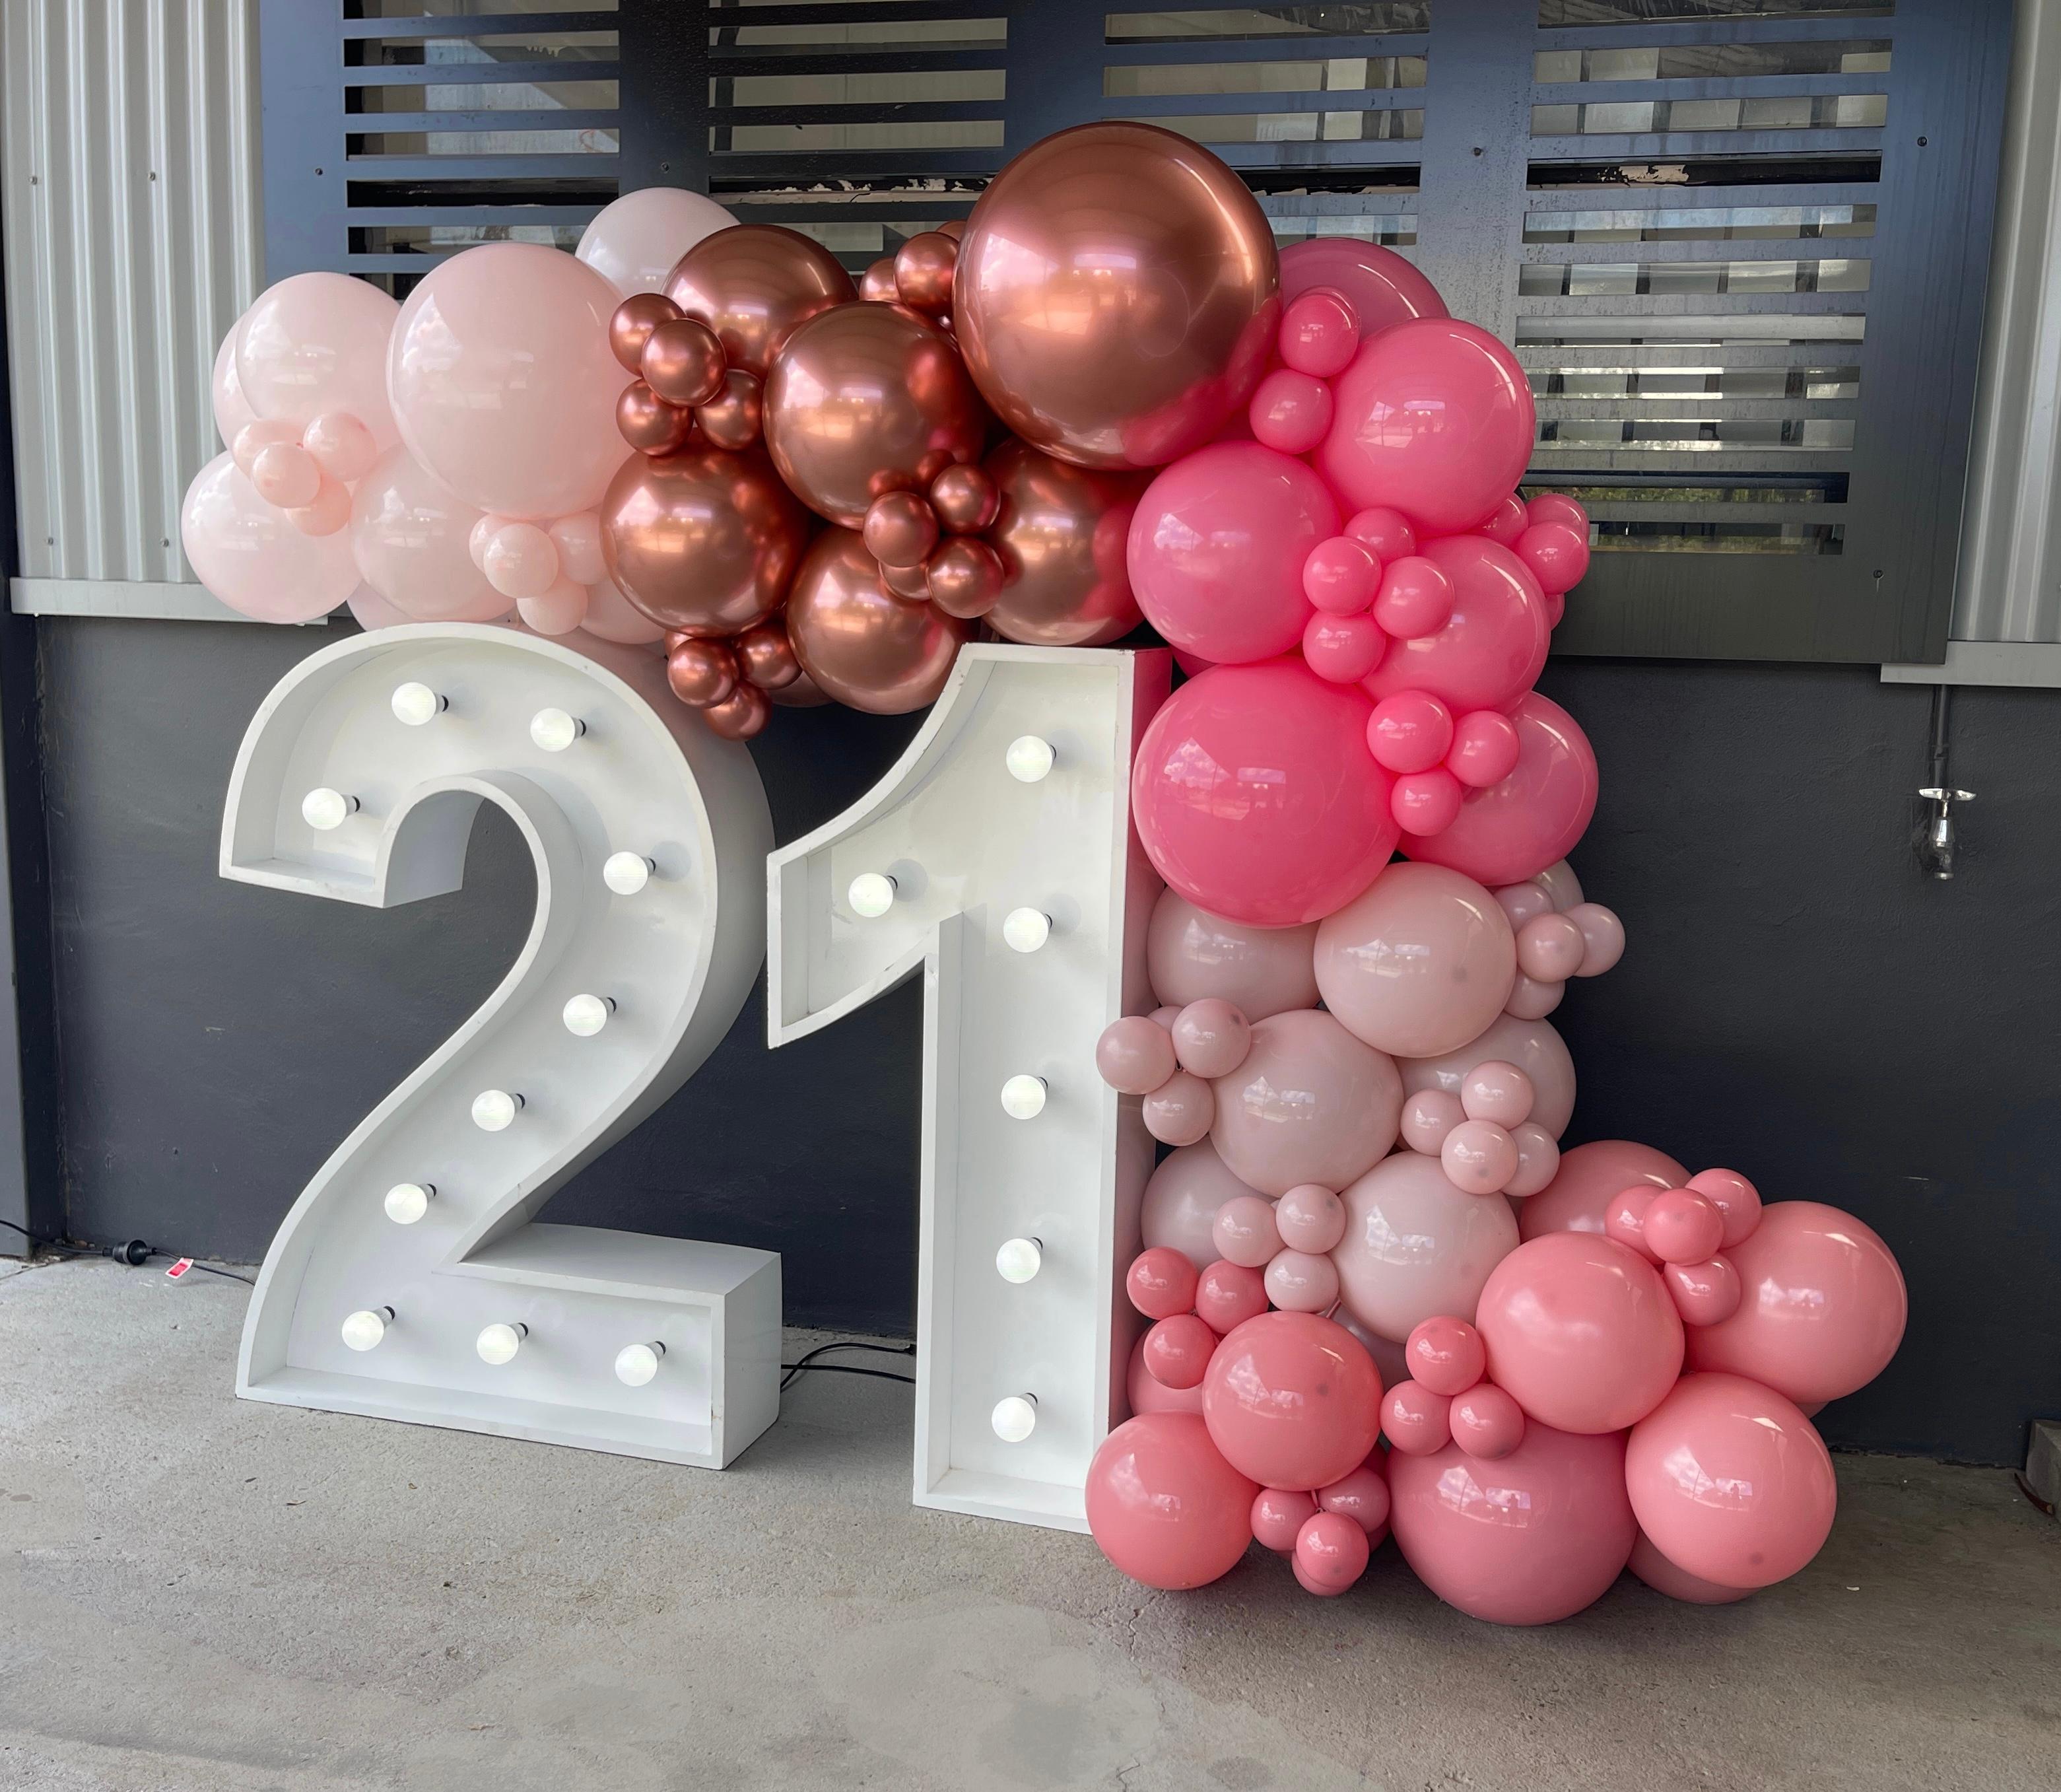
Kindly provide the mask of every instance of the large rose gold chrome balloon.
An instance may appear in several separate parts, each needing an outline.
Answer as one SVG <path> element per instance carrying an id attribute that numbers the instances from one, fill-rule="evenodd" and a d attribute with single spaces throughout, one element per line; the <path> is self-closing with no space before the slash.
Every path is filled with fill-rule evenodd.
<path id="1" fill-rule="evenodd" d="M 861 527 L 873 499 L 891 490 L 922 491 L 946 466 L 977 459 L 985 442 L 988 415 L 954 346 L 915 313 L 899 306 L 860 302 L 822 313 L 794 329 L 775 356 L 764 392 L 764 425 L 767 447 L 786 483 L 813 508 L 846 528 Z"/>
<path id="2" fill-rule="evenodd" d="M 729 365 L 762 378 L 776 347 L 788 332 L 810 315 L 855 297 L 852 281 L 833 255 L 802 234 L 778 226 L 746 224 L 718 231 L 688 250 L 669 276 L 665 294 L 685 313 L 716 331 Z"/>
<path id="3" fill-rule="evenodd" d="M 1006 639 L 1026 644 L 1067 647 L 1101 645 L 1119 639 L 1139 625 L 1143 617 L 1131 593 L 1127 565 L 1127 546 L 1132 514 L 1150 479 L 1146 474 L 1099 471 L 1070 464 L 1011 439 L 998 447 L 983 464 L 1000 491 L 1000 511 L 987 536 L 1001 555 L 1007 577 L 1002 596 L 985 619 Z"/>
<path id="4" fill-rule="evenodd" d="M 1190 140 L 1148 124 L 1108 121 L 1059 132 L 1017 155 L 989 186 L 971 213 L 958 259 L 950 315 L 969 369 L 984 397 L 1015 435 L 1067 460 L 1104 468 L 1160 466 L 1202 445 L 1247 403 L 1264 370 L 1279 315 L 1278 256 L 1265 215 L 1243 182 L 1220 160 Z"/>
<path id="5" fill-rule="evenodd" d="M 787 610 L 788 632 L 805 674 L 814 686 L 844 704 L 875 714 L 899 714 L 926 706 L 940 694 L 969 627 L 927 603 L 897 598 L 881 587 L 878 566 L 854 531 L 833 527 L 813 544 L 794 582 Z"/>
<path id="6" fill-rule="evenodd" d="M 786 489 L 764 455 L 703 449 L 655 459 L 632 454 L 610 485 L 600 508 L 606 571 L 638 611 L 663 626 L 697 638 L 726 638 L 766 618 L 779 606 L 801 559 L 809 532 L 808 514 Z"/>

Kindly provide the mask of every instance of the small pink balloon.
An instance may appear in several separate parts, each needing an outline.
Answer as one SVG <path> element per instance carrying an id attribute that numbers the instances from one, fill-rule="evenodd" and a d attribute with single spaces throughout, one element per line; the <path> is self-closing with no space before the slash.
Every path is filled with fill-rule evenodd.
<path id="1" fill-rule="evenodd" d="M 1553 1185 L 1527 1202 L 1522 1217 L 1523 1233 L 1527 1240 L 1551 1231 L 1571 1230 L 1603 1234 L 1609 1204 L 1624 1189 L 1639 1183 L 1656 1189 L 1686 1186 L 1689 1173 L 1676 1161 L 1651 1147 L 1625 1141 L 1598 1141 L 1564 1151 Z"/>
<path id="2" fill-rule="evenodd" d="M 1274 1221 L 1287 1246 L 1298 1253 L 1326 1253 L 1334 1248 L 1343 1237 L 1347 1216 L 1343 1201 L 1333 1190 L 1316 1184 L 1304 1184 L 1289 1189 L 1274 1206 Z"/>
<path id="3" fill-rule="evenodd" d="M 1439 1156 L 1447 1137 L 1467 1118 L 1459 1097 L 1439 1088 L 1415 1091 L 1406 1098 L 1400 1120 L 1400 1136 L 1413 1151 L 1431 1156 Z"/>
<path id="4" fill-rule="evenodd" d="M 1379 588 L 1372 605 L 1375 619 L 1386 633 L 1399 639 L 1434 636 L 1446 626 L 1452 614 L 1457 594 L 1449 573 L 1434 559 L 1414 553 L 1384 562 Z"/>
<path id="5" fill-rule="evenodd" d="M 1284 1248 L 1267 1263 L 1263 1273 L 1267 1293 L 1274 1307 L 1284 1311 L 1316 1313 L 1327 1313 L 1339 1302 L 1340 1283 L 1336 1269 L 1329 1256 Z"/>
<path id="6" fill-rule="evenodd" d="M 1712 1168 L 1689 1177 L 1687 1185 L 1712 1201 L 1724 1217 L 1723 1249 L 1730 1249 L 1749 1236 L 1758 1225 L 1763 1209 L 1755 1184 L 1735 1171 Z"/>
<path id="7" fill-rule="evenodd" d="M 1144 1016 L 1120 1018 L 1106 1028 L 1098 1041 L 1095 1056 L 1098 1071 L 1104 1082 L 1125 1096 L 1147 1096 L 1161 1086 L 1179 1068 L 1175 1044 L 1168 1032 Z"/>
<path id="8" fill-rule="evenodd" d="M 1404 257 L 1391 249 L 1347 237 L 1311 237 L 1283 247 L 1279 255 L 1281 293 L 1291 303 L 1313 289 L 1328 289 L 1344 299 L 1352 309 L 1362 340 L 1411 318 L 1447 316 L 1447 307 L 1431 281 Z"/>
<path id="9" fill-rule="evenodd" d="M 1377 1449 L 1359 1469 L 1318 1491 L 1315 1501 L 1322 1509 L 1348 1517 L 1359 1525 L 1373 1545 L 1387 1536 L 1391 1499 L 1380 1453 Z"/>
<path id="10" fill-rule="evenodd" d="M 1140 1112 L 1148 1132 L 1163 1143 L 1179 1146 L 1193 1145 L 1210 1134 L 1216 1116 L 1216 1105 L 1211 1084 L 1186 1072 L 1179 1070 L 1143 1099 Z"/>
<path id="11" fill-rule="evenodd" d="M 1473 1195 L 1499 1193 L 1517 1168 L 1517 1149 L 1509 1131 L 1491 1121 L 1470 1119 L 1453 1128 L 1441 1145 L 1440 1161 L 1446 1174 L 1456 1186 Z"/>
<path id="12" fill-rule="evenodd" d="M 270 447 L 290 446 L 298 447 L 302 432 L 290 420 L 264 419 L 250 421 L 238 431 L 230 445 L 230 457 L 239 471 L 254 481 L 258 458 Z"/>
<path id="13" fill-rule="evenodd" d="M 1578 924 L 1563 914 L 1551 913 L 1535 916 L 1516 932 L 1517 966 L 1524 974 L 1542 982 L 1564 982 L 1580 968 L 1587 944 Z"/>
<path id="14" fill-rule="evenodd" d="M 1221 1337 L 1267 1311 L 1269 1305 L 1261 1270 L 1219 1260 L 1202 1270 L 1195 1298 L 1197 1313 Z"/>
<path id="15" fill-rule="evenodd" d="M 1305 663 L 1319 676 L 1335 684 L 1356 684 L 1377 666 L 1388 644 L 1388 639 L 1372 618 L 1365 615 L 1336 615 L 1319 612 L 1311 615 L 1303 632 L 1302 651 Z"/>
<path id="16" fill-rule="evenodd" d="M 1478 531 L 1507 547 L 1513 547 L 1529 525 L 1525 502 L 1514 493 L 1503 498 L 1493 512 L 1479 527 Z"/>
<path id="17" fill-rule="evenodd" d="M 254 489 L 268 503 L 282 509 L 295 509 L 312 503 L 321 487 L 322 469 L 313 456 L 296 443 L 273 443 L 261 448 L 253 458 L 250 476 Z"/>
<path id="18" fill-rule="evenodd" d="M 1126 1292 L 1133 1306 L 1146 1317 L 1157 1321 L 1193 1311 L 1199 1279 L 1197 1269 L 1183 1253 L 1168 1247 L 1152 1247 L 1135 1257 L 1126 1274 Z"/>
<path id="19" fill-rule="evenodd" d="M 1627 942 L 1623 924 L 1614 912 L 1600 904 L 1583 902 L 1566 911 L 1566 918 L 1576 924 L 1583 936 L 1585 952 L 1574 975 L 1585 978 L 1600 975 L 1614 968 L 1622 958 Z"/>
<path id="20" fill-rule="evenodd" d="M 1231 1075 L 1242 1064 L 1251 1046 L 1251 1028 L 1244 1016 L 1234 1004 L 1217 998 L 1205 998 L 1187 1004 L 1176 1017 L 1170 1035 L 1182 1068 L 1205 1080 Z"/>
<path id="21" fill-rule="evenodd" d="M 1734 1603 L 1750 1597 L 1754 1589 L 1724 1587 L 1691 1574 L 1668 1561 L 1642 1531 L 1635 1541 L 1627 1568 L 1645 1585 L 1667 1597 L 1689 1603 L 1711 1606 Z"/>
<path id="22" fill-rule="evenodd" d="M 1465 1453 L 1477 1459 L 1495 1461 L 1509 1457 L 1522 1445 L 1527 1422 L 1521 1406 L 1504 1390 L 1488 1382 L 1481 1382 L 1455 1396 L 1448 1417 L 1455 1441 Z"/>
<path id="23" fill-rule="evenodd" d="M 1575 1079 L 1572 1060 L 1557 1031 L 1546 1021 L 1520 1020 L 1507 1013 L 1495 1017 L 1476 1038 L 1457 1050 L 1435 1056 L 1403 1060 L 1399 1065 L 1407 1090 L 1441 1088 L 1457 1098 L 1466 1076 L 1483 1062 L 1493 1060 L 1514 1063 L 1531 1078 L 1534 1088 L 1533 1119 L 1556 1139 L 1566 1130 L 1575 1103 Z M 1599 1210 L 1595 1228 L 1600 1229 Z"/>
<path id="24" fill-rule="evenodd" d="M 1233 1197 L 1219 1210 L 1213 1225 L 1213 1237 L 1223 1260 L 1240 1266 L 1262 1269 L 1284 1248 L 1275 1218 L 1273 1203 L 1257 1194 Z"/>
<path id="25" fill-rule="evenodd" d="M 466 548 L 473 563 L 483 575 L 487 547 L 495 534 L 507 524 L 510 519 L 489 514 L 480 514 L 473 523 L 466 535 Z"/>
<path id="26" fill-rule="evenodd" d="M 1395 780 L 1391 792 L 1391 812 L 1402 834 L 1415 837 L 1428 836 L 1445 832 L 1458 816 L 1466 792 L 1457 780 L 1442 767 L 1401 776 Z"/>
<path id="27" fill-rule="evenodd" d="M 1264 376 L 1248 405 L 1247 420 L 1254 439 L 1266 447 L 1290 456 L 1306 454 L 1316 447 L 1330 429 L 1333 409 L 1331 390 L 1321 379 L 1285 367 Z"/>
<path id="28" fill-rule="evenodd" d="M 1643 1230 L 1647 1248 L 1663 1263 L 1692 1265 L 1714 1257 L 1723 1242 L 1723 1217 L 1715 1205 L 1693 1188 L 1657 1193 L 1646 1210 Z"/>
<path id="29" fill-rule="evenodd" d="M 520 620 L 534 632 L 550 636 L 566 635 L 578 628 L 585 619 L 587 601 L 586 589 L 562 577 L 540 595 L 517 599 L 516 608 Z"/>
<path id="30" fill-rule="evenodd" d="M 1504 1194 L 1525 1199 L 1537 1195 L 1551 1185 L 1557 1173 L 1560 1161 L 1559 1149 L 1551 1134 L 1537 1123 L 1527 1121 L 1509 1129 L 1518 1153 L 1518 1168 L 1504 1186 Z"/>
<path id="31" fill-rule="evenodd" d="M 1531 1080 L 1519 1067 L 1502 1060 L 1489 1060 L 1475 1067 L 1462 1080 L 1459 1100 L 1468 1120 L 1489 1121 L 1511 1129 L 1529 1119 L 1535 1094 Z"/>
<path id="32" fill-rule="evenodd" d="M 1319 1509 L 1316 1498 L 1308 1490 L 1262 1488 L 1252 1503 L 1251 1520 L 1254 1537 L 1263 1547 L 1283 1553 L 1292 1553 L 1302 1527 Z"/>
<path id="33" fill-rule="evenodd" d="M 1200 1387 L 1218 1341 L 1216 1333 L 1195 1313 L 1178 1313 L 1156 1321 L 1144 1340 L 1144 1363 L 1149 1374 L 1166 1388 L 1184 1391 Z"/>
<path id="34" fill-rule="evenodd" d="M 1255 927 L 1206 912 L 1170 888 L 1155 901 L 1147 933 L 1147 957 L 1153 990 L 1159 1000 L 1179 1006 L 1210 996 L 1227 1000 L 1253 1024 L 1286 1010 L 1313 1008 L 1319 999 L 1314 970 L 1315 924 L 1285 928 Z"/>
<path id="35" fill-rule="evenodd" d="M 1568 592 L 1581 582 L 1590 566 L 1591 550 L 1587 536 L 1563 523 L 1551 521 L 1525 527 L 1510 544 L 1533 573 L 1543 591 L 1557 595 Z"/>
<path id="36" fill-rule="evenodd" d="M 1183 1413 L 1157 1413 L 1135 1417 L 1111 1433 L 1098 1449 L 1085 1481 L 1086 1513 L 1091 1531 L 1107 1558 L 1122 1572 L 1146 1585 L 1166 1590 L 1191 1589 L 1219 1578 L 1238 1564 L 1251 1540 L 1251 1509 L 1259 1486 L 1231 1465 L 1213 1443 L 1204 1420 Z"/>
<path id="37" fill-rule="evenodd" d="M 1564 856 L 1583 833 L 1595 810 L 1598 788 L 1595 756 L 1587 736 L 1566 712 L 1535 691 L 1527 691 L 1509 712 L 1519 729 L 1520 750 L 1518 767 L 1499 784 L 1471 792 L 1454 824 L 1440 835 L 1408 842 L 1406 851 L 1411 859 L 1447 864 L 1492 887 L 1520 881 Z M 1387 676 L 1386 659 L 1371 683 Z"/>
<path id="38" fill-rule="evenodd" d="M 1387 1391 L 1381 1403 L 1381 1429 L 1395 1452 L 1410 1456 L 1424 1456 L 1445 1448 L 1451 1441 L 1449 1417 L 1451 1397 L 1437 1394 L 1415 1380 L 1403 1381 Z"/>
<path id="39" fill-rule="evenodd" d="M 1179 1007 L 1171 1005 L 1163 1005 L 1154 1009 L 1148 1017 L 1155 1024 L 1171 1033 L 1173 1023 L 1179 1012 Z M 1162 895 L 1173 893 L 1170 892 Z"/>
<path id="40" fill-rule="evenodd" d="M 1263 1194 L 1275 1197 L 1307 1181 L 1341 1189 L 1381 1161 L 1395 1141 L 1403 1090 L 1392 1058 L 1359 1040 L 1331 1013 L 1293 1010 L 1255 1024 L 1250 1052 L 1235 1072 L 1215 1082 L 1215 1119 L 1211 1134 L 1226 1167 Z"/>
<path id="41" fill-rule="evenodd" d="M 1452 1315 L 1435 1315 L 1418 1324 L 1405 1341 L 1405 1358 L 1411 1378 L 1433 1393 L 1450 1397 L 1461 1394 L 1481 1380 L 1486 1370 L 1486 1353 L 1479 1333 L 1472 1325 Z"/>
<path id="42" fill-rule="evenodd" d="M 1536 882 L 1529 880 L 1503 886 L 1494 892 L 1515 930 L 1537 916 L 1555 912 L 1551 897 Z"/>
<path id="43" fill-rule="evenodd" d="M 1543 982 L 1519 972 L 1514 980 L 1511 997 L 1506 1004 L 1506 1010 L 1515 1017 L 1539 1020 L 1550 1016 L 1564 999 L 1566 984 L 1560 982 Z"/>
<path id="44" fill-rule="evenodd" d="M 305 535 L 318 537 L 335 535 L 350 523 L 352 508 L 351 494 L 341 482 L 324 474 L 314 498 L 307 505 L 290 508 L 286 513 L 295 527 Z"/>
<path id="45" fill-rule="evenodd" d="M 1639 1254 L 1656 1265 L 1660 1260 L 1645 1237 L 1646 1215 L 1662 1191 L 1644 1183 L 1627 1187 L 1610 1199 L 1604 1209 L 1603 1229 L 1604 1235 Z"/>
<path id="46" fill-rule="evenodd" d="M 553 521 L 546 531 L 554 546 L 562 575 L 584 586 L 596 585 L 607 576 L 598 513 L 586 510 Z"/>
<path id="47" fill-rule="evenodd" d="M 1423 555 L 1443 573 L 1454 594 L 1450 613 L 1442 627 L 1399 639 L 1366 684 L 1369 693 L 1378 700 L 1403 689 L 1427 689 L 1459 712 L 1504 708 L 1530 689 L 1545 662 L 1550 633 L 1543 596 L 1528 570 L 1507 549 L 1479 535 L 1440 537 L 1424 544 Z M 1374 617 L 1392 635 L 1401 631 L 1391 627 L 1378 597 Z M 1396 568 L 1391 566 L 1384 575 L 1383 595 Z"/>
<path id="48" fill-rule="evenodd" d="M 1201 1386 L 1184 1389 L 1167 1387 L 1156 1380 L 1146 1367 L 1144 1358 L 1145 1336 L 1140 1335 L 1133 1345 L 1127 1374 L 1127 1392 L 1130 1413 L 1134 1415 L 1156 1412 L 1183 1412 L 1199 1417 L 1202 1411 Z"/>
<path id="49" fill-rule="evenodd" d="M 1411 691 L 1397 693 L 1375 705 L 1369 718 L 1367 733 L 1369 750 L 1379 763 L 1391 772 L 1407 774 L 1427 771 L 1440 765 L 1450 748 L 1455 726 L 1451 713 L 1444 704 L 1427 692 Z"/>
<path id="50" fill-rule="evenodd" d="M 545 530 L 530 523 L 510 522 L 493 532 L 486 541 L 482 567 L 490 583 L 505 596 L 517 599 L 538 597 L 559 581 L 561 575 L 557 548 Z"/>
<path id="51" fill-rule="evenodd" d="M 1547 892 L 1556 912 L 1565 913 L 1584 900 L 1581 888 L 1571 865 L 1563 857 L 1535 874 L 1531 880 Z"/>
<path id="52" fill-rule="evenodd" d="M 1344 533 L 1365 543 L 1383 564 L 1393 560 L 1417 554 L 1417 532 L 1403 513 L 1388 507 L 1378 506 L 1364 508 L 1351 515 L 1344 526 Z"/>
<path id="53" fill-rule="evenodd" d="M 378 457 L 379 448 L 372 431 L 354 415 L 340 411 L 319 414 L 308 423 L 301 438 L 302 444 L 330 477 L 346 484 L 354 483 L 369 472 Z"/>
<path id="54" fill-rule="evenodd" d="M 1527 503 L 1527 526 L 1555 521 L 1573 527 L 1586 536 L 1591 522 L 1584 506 L 1571 496 L 1563 493 L 1545 492 L 1533 498 Z"/>
<path id="55" fill-rule="evenodd" d="M 1350 302 L 1335 289 L 1316 287 L 1293 298 L 1283 311 L 1279 339 L 1280 357 L 1290 369 L 1326 379 L 1345 369 L 1358 350 L 1360 331 L 1359 319 Z"/>
<path id="56" fill-rule="evenodd" d="M 1212 1359 L 1206 1383 L 1205 1414 L 1210 1435 L 1228 1462 L 1263 1485 L 1309 1490 L 1333 1483 L 1363 1461 L 1377 1440 L 1381 1386 L 1378 1373 L 1364 1349 L 1337 1324 L 1311 1313 L 1267 1313 L 1247 1321 L 1223 1338 Z"/>
<path id="57" fill-rule="evenodd" d="M 1463 784 L 1471 788 L 1486 789 L 1502 781 L 1515 768 L 1519 757 L 1520 741 L 1515 725 L 1502 712 L 1486 709 L 1469 712 L 1455 722 L 1453 742 L 1446 760 L 1447 768 Z"/>
<path id="58" fill-rule="evenodd" d="M 1364 1573 L 1371 1552 L 1367 1533 L 1353 1519 L 1343 1514 L 1322 1510 L 1305 1522 L 1297 1538 L 1293 1557 L 1298 1581 L 1305 1589 L 1323 1596 L 1336 1596 L 1349 1590 Z"/>
<path id="59" fill-rule="evenodd" d="M 1662 1274 L 1685 1325 L 1701 1327 L 1720 1324 L 1736 1313 L 1743 1296 L 1739 1273 L 1727 1258 L 1715 1255 L 1703 1262 L 1667 1263 Z"/>
<path id="60" fill-rule="evenodd" d="M 1140 1215 L 1141 1237 L 1146 1247 L 1168 1246 L 1181 1251 L 1199 1272 L 1219 1259 L 1211 1231 L 1216 1212 L 1231 1197 L 1255 1193 L 1227 1169 L 1214 1149 L 1206 1140 L 1174 1151 L 1159 1164 L 1147 1182 Z"/>
<path id="61" fill-rule="evenodd" d="M 1332 616 L 1362 615 L 1371 607 L 1379 587 L 1382 567 L 1379 560 L 1365 543 L 1349 535 L 1335 535 L 1318 543 L 1304 560 L 1302 577 L 1303 593 L 1315 608 Z"/>

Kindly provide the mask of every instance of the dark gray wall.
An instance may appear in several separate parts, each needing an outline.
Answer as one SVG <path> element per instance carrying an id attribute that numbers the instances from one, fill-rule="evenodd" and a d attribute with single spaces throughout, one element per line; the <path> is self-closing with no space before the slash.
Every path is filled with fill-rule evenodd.
<path id="1" fill-rule="evenodd" d="M 1968 691 L 1956 708 L 1955 780 L 1976 792 L 1960 877 L 1943 886 L 1919 876 L 1907 847 L 1927 763 L 1927 692 L 1879 684 L 1867 669 L 1559 661 L 1543 684 L 1589 728 L 1604 768 L 1602 807 L 1575 860 L 1591 894 L 1624 913 L 1632 948 L 1616 972 L 1575 988 L 1559 1014 L 1583 1079 L 1571 1140 L 1621 1135 L 1752 1174 L 1771 1198 L 1811 1197 L 1848 1207 L 1880 1229 L 1905 1264 L 1914 1301 L 1909 1338 L 1886 1377 L 1824 1417 L 1832 1441 L 1987 1461 L 2019 1457 L 2027 1418 L 2061 1411 L 2061 1125 L 2054 1013 L 2061 988 L 2061 696 Z M 184 1249 L 254 1260 L 302 1183 L 352 1124 L 488 992 L 514 955 L 534 900 L 528 860 L 498 814 L 482 821 L 462 893 L 383 914 L 221 882 L 214 873 L 222 793 L 245 722 L 275 678 L 325 634 L 231 625 L 66 621 L 42 623 L 66 1197 L 71 1233 L 98 1241 L 139 1234 Z M 650 1124 L 594 1166 L 552 1205 L 551 1217 L 758 1245 L 782 1251 L 791 1321 L 906 1333 L 913 1305 L 919 1006 L 912 984 L 822 1036 L 769 1054 L 756 1000 L 702 1073 Z M 783 841 L 843 807 L 888 764 L 914 726 L 834 710 L 782 713 L 757 748 Z"/>

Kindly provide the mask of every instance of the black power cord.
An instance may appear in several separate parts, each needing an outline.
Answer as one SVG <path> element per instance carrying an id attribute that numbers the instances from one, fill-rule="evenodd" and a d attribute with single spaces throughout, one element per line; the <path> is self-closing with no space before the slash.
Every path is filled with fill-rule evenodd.
<path id="1" fill-rule="evenodd" d="M 118 1245 L 80 1249 L 37 1233 L 11 1221 L 0 1220 L 0 1225 L 35 1244 L 57 1252 L 70 1260 L 103 1256 L 128 1268 L 139 1266 L 154 1257 L 177 1259 L 183 1254 L 150 1245 L 141 1239 L 132 1239 Z M 194 1260 L 188 1260 L 193 1269 L 254 1287 L 254 1278 Z"/>
<path id="2" fill-rule="evenodd" d="M 782 1364 L 784 1374 L 779 1387 L 783 1392 L 801 1373 L 809 1371 L 846 1373 L 913 1385 L 914 1377 L 894 1372 L 860 1366 L 818 1362 L 815 1359 L 833 1351 L 858 1350 L 912 1357 L 916 1353 L 916 1345 L 885 1346 L 855 1341 L 842 1341 L 814 1347 L 793 1364 Z"/>

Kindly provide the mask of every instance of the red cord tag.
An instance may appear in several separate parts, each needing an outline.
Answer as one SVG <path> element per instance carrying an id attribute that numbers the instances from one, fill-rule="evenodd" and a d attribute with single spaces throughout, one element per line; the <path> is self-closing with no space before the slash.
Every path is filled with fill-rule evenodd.
<path id="1" fill-rule="evenodd" d="M 193 1267 L 194 1260 L 190 1257 L 182 1257 L 170 1266 L 165 1273 L 169 1279 L 180 1279 Z"/>

